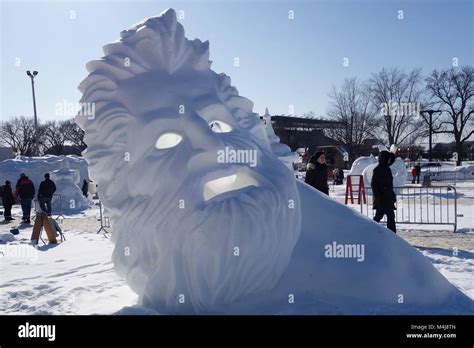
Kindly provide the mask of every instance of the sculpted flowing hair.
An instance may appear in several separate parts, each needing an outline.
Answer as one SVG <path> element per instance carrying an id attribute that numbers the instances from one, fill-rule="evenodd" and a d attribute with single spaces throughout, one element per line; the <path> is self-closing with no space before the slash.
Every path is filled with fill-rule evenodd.
<path id="1" fill-rule="evenodd" d="M 80 102 L 84 109 L 93 103 L 95 112 L 93 117 L 88 117 L 82 109 L 74 119 L 85 132 L 84 140 L 89 147 L 83 154 L 90 164 L 91 177 L 99 184 L 101 197 L 106 207 L 107 200 L 112 198 L 113 192 L 117 191 L 111 178 L 126 175 L 126 163 L 123 159 L 123 155 L 126 151 L 126 131 L 133 126 L 133 119 L 140 116 L 131 114 L 121 103 L 117 95 L 118 86 L 121 81 L 133 78 L 141 74 L 157 71 L 172 75 L 183 69 L 191 69 L 197 71 L 211 71 L 211 62 L 209 58 L 209 41 L 202 42 L 198 39 L 188 40 L 185 36 L 183 26 L 177 22 L 176 14 L 173 9 L 168 9 L 156 17 L 147 19 L 135 25 L 130 29 L 121 32 L 119 41 L 105 45 L 103 49 L 105 56 L 100 59 L 89 62 L 86 66 L 89 74 L 78 86 L 83 95 Z M 242 126 L 261 139 L 265 137 L 262 133 L 263 128 L 257 114 L 253 112 L 253 103 L 246 98 L 239 96 L 237 89 L 231 85 L 231 79 L 224 74 L 216 74 L 218 97 Z"/>

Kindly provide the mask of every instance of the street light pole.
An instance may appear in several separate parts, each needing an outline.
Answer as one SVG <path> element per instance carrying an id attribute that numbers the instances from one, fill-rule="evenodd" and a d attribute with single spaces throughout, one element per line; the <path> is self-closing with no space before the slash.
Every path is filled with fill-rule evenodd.
<path id="1" fill-rule="evenodd" d="M 31 81 L 32 91 L 33 100 L 34 114 L 35 137 L 35 147 L 36 155 L 39 156 L 40 154 L 39 150 L 38 127 L 37 115 L 36 102 L 35 96 L 34 81 L 34 77 L 36 77 L 38 73 L 39 72 L 35 71 L 34 70 L 32 74 L 29 70 L 25 73 L 30 77 Z"/>
<path id="2" fill-rule="evenodd" d="M 432 145 L 433 125 L 433 114 L 437 113 L 441 113 L 442 112 L 438 110 L 434 110 L 428 109 L 430 110 L 424 110 L 420 111 L 421 114 L 425 113 L 428 114 L 428 118 L 427 122 L 429 127 L 429 162 L 433 161 L 432 160 Z"/>

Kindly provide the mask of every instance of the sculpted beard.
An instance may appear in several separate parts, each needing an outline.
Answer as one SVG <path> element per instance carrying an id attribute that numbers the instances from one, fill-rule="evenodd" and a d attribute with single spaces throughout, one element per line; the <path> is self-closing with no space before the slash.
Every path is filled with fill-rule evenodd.
<path id="1" fill-rule="evenodd" d="M 124 277 L 135 292 L 143 293 L 142 304 L 171 313 L 206 313 L 211 307 L 215 313 L 218 308 L 245 296 L 272 288 L 286 269 L 300 230 L 300 217 L 298 196 L 295 182 L 290 171 L 280 162 L 272 158 L 264 158 L 261 163 L 265 173 L 272 173 L 271 177 L 261 177 L 266 185 L 249 188 L 223 200 L 218 199 L 204 203 L 199 208 L 191 207 L 180 208 L 177 202 L 181 197 L 188 197 L 193 189 L 192 178 L 187 178 L 173 197 L 160 195 L 160 179 L 157 175 L 155 193 L 150 183 L 150 195 L 133 200 L 132 206 L 113 224 L 116 243 L 113 259 L 117 272 Z M 140 237 L 140 231 L 133 227 L 142 225 L 141 231 L 154 230 L 152 240 Z M 123 259 L 123 250 L 130 247 L 130 256 Z M 135 262 L 136 256 L 149 262 Z M 178 301 L 181 295 L 184 302 Z M 158 221 L 157 216 L 163 217 Z"/>

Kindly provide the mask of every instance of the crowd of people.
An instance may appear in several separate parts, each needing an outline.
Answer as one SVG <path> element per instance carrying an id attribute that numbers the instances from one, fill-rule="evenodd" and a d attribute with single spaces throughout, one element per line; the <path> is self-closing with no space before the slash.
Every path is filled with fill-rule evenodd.
<path id="1" fill-rule="evenodd" d="M 14 190 L 10 181 L 6 180 L 3 185 L 0 185 L 0 197 L 4 210 L 4 220 L 8 222 L 14 220 L 12 216 L 12 208 L 15 203 L 20 203 L 22 211 L 22 223 L 31 223 L 31 211 L 36 192 L 35 186 L 31 179 L 24 173 L 21 173 Z M 52 203 L 53 197 L 57 189 L 54 181 L 50 177 L 50 173 L 44 173 L 44 180 L 40 183 L 36 197 L 40 210 L 47 213 L 50 217 L 52 214 Z M 88 180 L 84 179 L 81 190 L 86 199 L 88 196 Z"/>
<path id="2" fill-rule="evenodd" d="M 20 203 L 22 211 L 22 223 L 31 223 L 31 212 L 33 200 L 35 196 L 36 190 L 34 184 L 25 173 L 21 173 L 14 190 L 13 189 L 10 181 L 6 180 L 3 186 L 0 187 L 0 194 L 4 210 L 4 217 L 5 221 L 10 221 L 14 220 L 11 210 L 16 201 Z M 41 210 L 51 216 L 52 212 L 52 202 L 53 196 L 56 191 L 56 185 L 50 178 L 49 172 L 44 175 L 44 180 L 40 183 L 37 195 L 37 199 Z"/>

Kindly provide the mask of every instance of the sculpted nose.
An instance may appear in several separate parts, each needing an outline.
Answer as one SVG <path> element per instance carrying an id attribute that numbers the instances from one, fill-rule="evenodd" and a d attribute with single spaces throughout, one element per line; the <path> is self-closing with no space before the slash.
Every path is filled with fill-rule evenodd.
<path id="1" fill-rule="evenodd" d="M 198 117 L 188 124 L 186 126 L 186 133 L 188 136 L 189 141 L 194 150 L 199 151 L 217 151 L 217 149 L 222 148 L 224 145 L 217 133 L 214 132 L 206 121 L 198 116 Z"/>
<path id="2" fill-rule="evenodd" d="M 189 161 L 188 165 L 188 169 L 193 170 L 198 170 L 207 167 L 216 165 L 217 161 L 218 151 L 224 149 L 225 145 L 223 141 L 220 138 L 219 134 L 214 132 L 206 121 L 199 117 L 199 119 L 195 119 L 186 126 L 186 133 L 193 150 L 193 155 Z"/>

